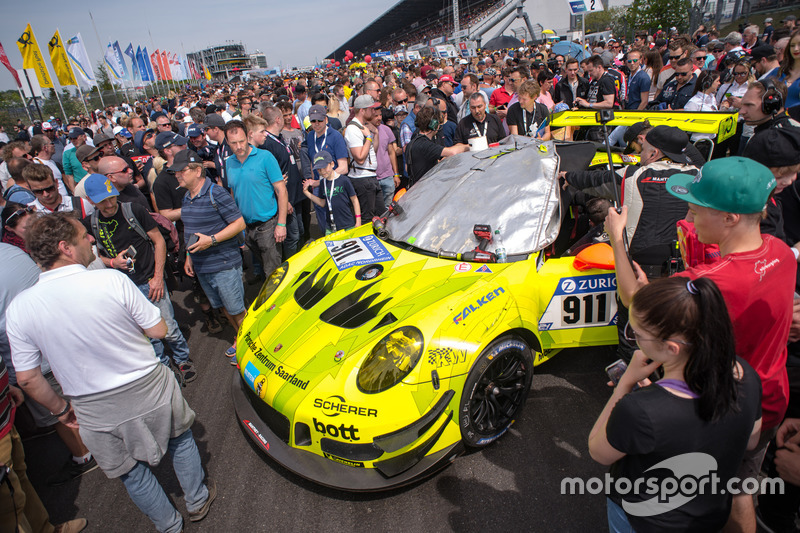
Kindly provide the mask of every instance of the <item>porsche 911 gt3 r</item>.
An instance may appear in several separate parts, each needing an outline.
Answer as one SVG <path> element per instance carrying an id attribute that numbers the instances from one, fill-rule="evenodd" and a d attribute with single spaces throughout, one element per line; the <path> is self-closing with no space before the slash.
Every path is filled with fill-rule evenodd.
<path id="1" fill-rule="evenodd" d="M 311 244 L 271 274 L 246 316 L 236 344 L 239 367 L 232 384 L 236 412 L 246 431 L 267 455 L 297 474 L 326 486 L 355 491 L 379 490 L 406 484 L 449 463 L 467 447 L 484 447 L 501 436 L 518 417 L 530 388 L 534 367 L 565 347 L 616 344 L 615 276 L 608 249 L 589 248 L 579 257 L 547 258 L 544 250 L 558 237 L 560 218 L 558 170 L 585 168 L 596 150 L 591 145 L 542 143 L 522 137 L 509 137 L 497 148 L 447 158 L 397 201 L 383 221 L 330 235 Z M 496 262 L 494 230 L 500 230 L 508 262 Z"/>

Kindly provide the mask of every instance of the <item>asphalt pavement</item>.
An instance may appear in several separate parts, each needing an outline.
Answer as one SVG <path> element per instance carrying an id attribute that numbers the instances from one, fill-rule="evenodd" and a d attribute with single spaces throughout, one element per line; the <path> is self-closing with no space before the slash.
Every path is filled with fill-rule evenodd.
<path id="1" fill-rule="evenodd" d="M 183 390 L 197 417 L 192 429 L 207 473 L 217 481 L 218 496 L 205 520 L 195 523 L 186 522 L 186 532 L 271 531 L 401 531 L 405 532 L 472 531 L 606 531 L 605 497 L 601 495 L 561 495 L 562 478 L 602 476 L 607 469 L 593 462 L 587 451 L 587 435 L 609 395 L 603 368 L 615 359 L 611 347 L 563 351 L 548 362 L 536 368 L 531 392 L 519 421 L 502 438 L 485 449 L 465 455 L 435 475 L 410 486 L 384 493 L 352 494 L 320 487 L 291 473 L 269 459 L 251 444 L 235 417 L 230 391 L 231 373 L 235 371 L 223 354 L 235 335 L 230 325 L 219 335 L 209 335 L 202 326 L 202 315 L 187 290 L 173 292 L 177 318 L 189 341 L 192 356 L 198 370 L 198 378 Z M 60 487 L 50 487 L 44 482 L 69 457 L 66 449 L 55 434 L 25 439 L 29 476 L 55 523 L 81 516 L 89 520 L 88 532 L 153 532 L 152 523 L 133 505 L 119 479 L 109 480 L 99 469 Z M 167 456 L 154 471 L 177 508 L 186 516 L 182 494 Z M 252 299 L 258 287 L 248 286 L 248 292 Z"/>

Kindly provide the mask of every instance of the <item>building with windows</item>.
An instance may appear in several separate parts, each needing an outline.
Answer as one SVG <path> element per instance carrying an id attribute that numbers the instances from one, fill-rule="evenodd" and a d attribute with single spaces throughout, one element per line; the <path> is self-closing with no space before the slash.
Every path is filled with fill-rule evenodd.
<path id="1" fill-rule="evenodd" d="M 266 56 L 264 53 L 257 49 L 254 53 L 250 54 L 251 64 L 253 68 L 264 69 L 268 68 Z"/>
<path id="2" fill-rule="evenodd" d="M 232 77 L 252 68 L 257 68 L 257 64 L 253 60 L 252 56 L 260 54 L 257 50 L 257 54 L 248 54 L 245 47 L 241 42 L 237 43 L 229 41 L 224 44 L 214 46 L 195 52 L 187 54 L 188 58 L 197 62 L 197 64 L 204 65 L 209 71 L 213 78 L 226 80 Z M 265 63 L 267 58 L 261 53 Z"/>

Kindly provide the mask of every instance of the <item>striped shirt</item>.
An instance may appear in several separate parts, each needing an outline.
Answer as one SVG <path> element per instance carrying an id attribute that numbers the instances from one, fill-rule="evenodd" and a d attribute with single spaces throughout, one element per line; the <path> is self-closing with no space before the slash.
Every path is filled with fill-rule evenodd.
<path id="1" fill-rule="evenodd" d="M 231 196 L 222 186 L 212 186 L 211 179 L 207 178 L 200 191 L 193 199 L 188 191 L 182 200 L 181 216 L 184 226 L 185 243 L 195 232 L 210 236 L 218 233 L 233 222 L 242 217 L 242 214 Z M 201 252 L 191 253 L 192 262 L 195 271 L 204 274 L 208 274 L 239 267 L 242 263 L 236 237 L 222 242 Z M 211 196 L 213 192 L 213 203 Z"/>

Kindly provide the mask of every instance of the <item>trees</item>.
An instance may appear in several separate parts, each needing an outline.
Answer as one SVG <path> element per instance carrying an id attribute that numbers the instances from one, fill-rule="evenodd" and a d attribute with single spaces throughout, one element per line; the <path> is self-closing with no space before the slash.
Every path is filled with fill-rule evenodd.
<path id="1" fill-rule="evenodd" d="M 96 71 L 97 75 L 97 85 L 99 86 L 99 90 L 104 91 L 109 91 L 113 89 L 111 82 L 110 76 L 103 61 L 99 60 L 97 63 Z"/>
<path id="2" fill-rule="evenodd" d="M 689 21 L 687 15 L 691 6 L 690 0 L 634 0 L 627 12 L 628 27 L 637 29 L 648 30 L 651 34 L 659 29 L 668 30 L 672 27 L 676 27 L 679 31 L 684 32 L 688 30 Z"/>
<path id="3" fill-rule="evenodd" d="M 627 25 L 626 14 L 627 16 L 628 6 L 621 6 L 617 7 L 613 7 L 603 11 L 586 14 L 585 26 L 586 34 L 591 33 L 604 31 L 610 29 L 615 37 L 621 37 L 626 35 Z"/>

